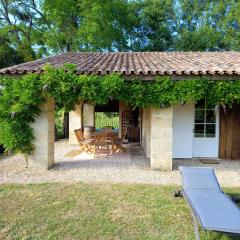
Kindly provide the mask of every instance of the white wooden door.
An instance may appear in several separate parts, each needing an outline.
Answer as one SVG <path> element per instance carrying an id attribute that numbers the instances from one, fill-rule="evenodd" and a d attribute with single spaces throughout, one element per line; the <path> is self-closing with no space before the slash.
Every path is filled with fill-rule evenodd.
<path id="1" fill-rule="evenodd" d="M 192 133 L 194 122 L 194 102 L 190 102 L 183 105 L 179 103 L 179 104 L 175 105 L 173 111 L 173 158 L 192 158 L 193 150 L 193 131 Z"/>
<path id="2" fill-rule="evenodd" d="M 200 101 L 196 103 L 195 104 L 194 124 L 193 135 L 193 157 L 218 157 L 219 139 L 219 111 L 218 107 L 214 106 L 212 106 L 205 101 Z"/>

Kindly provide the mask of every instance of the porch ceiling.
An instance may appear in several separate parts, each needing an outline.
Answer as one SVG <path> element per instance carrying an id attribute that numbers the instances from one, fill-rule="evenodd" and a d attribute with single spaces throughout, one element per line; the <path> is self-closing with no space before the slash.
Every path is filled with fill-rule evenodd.
<path id="1" fill-rule="evenodd" d="M 96 105 L 95 108 L 95 112 L 119 112 L 119 101 L 115 100 L 111 100 L 113 101 L 109 101 L 109 103 L 105 105 Z"/>

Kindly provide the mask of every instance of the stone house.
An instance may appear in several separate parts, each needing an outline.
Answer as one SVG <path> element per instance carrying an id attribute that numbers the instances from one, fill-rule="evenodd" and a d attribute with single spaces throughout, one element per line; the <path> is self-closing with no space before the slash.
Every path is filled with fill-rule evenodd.
<path id="1" fill-rule="evenodd" d="M 172 170 L 172 158 L 186 158 L 199 157 L 233 159 L 240 159 L 240 144 L 239 137 L 240 131 L 238 120 L 240 116 L 240 112 L 237 105 L 228 111 L 227 118 L 219 106 L 210 106 L 206 100 L 198 103 L 190 102 L 183 104 L 179 103 L 174 106 L 166 108 L 148 107 L 149 108 L 138 109 L 137 118 L 137 125 L 140 129 L 140 134 L 139 141 L 143 147 L 146 154 L 150 159 L 151 168 L 154 170 Z M 42 73 L 44 65 L 49 64 L 55 67 L 61 67 L 65 63 L 71 63 L 77 65 L 77 74 L 101 74 L 120 73 L 126 79 L 137 78 L 141 81 L 153 81 L 156 76 L 169 76 L 174 80 L 193 78 L 195 76 L 205 76 L 210 79 L 215 80 L 235 80 L 240 78 L 240 53 L 236 52 L 129 52 L 119 52 L 117 53 L 67 53 L 18 65 L 6 68 L 0 70 L 0 74 L 5 75 L 20 75 L 28 73 Z M 54 99 L 50 99 L 41 107 L 42 112 L 33 125 L 36 138 L 35 142 L 36 150 L 33 157 L 37 165 L 46 168 L 50 168 L 54 162 Z M 75 136 L 73 130 L 82 127 L 83 121 L 83 110 L 85 113 L 85 123 L 89 126 L 94 126 L 94 114 L 99 108 L 89 104 L 80 104 L 76 106 L 74 111 L 70 112 L 70 123 L 69 127 L 70 131 L 69 142 L 72 144 L 76 143 Z M 132 111 L 130 107 L 121 102 L 116 103 L 105 106 L 105 110 L 111 108 L 119 112 L 120 130 L 120 134 L 122 134 L 124 113 Z"/>

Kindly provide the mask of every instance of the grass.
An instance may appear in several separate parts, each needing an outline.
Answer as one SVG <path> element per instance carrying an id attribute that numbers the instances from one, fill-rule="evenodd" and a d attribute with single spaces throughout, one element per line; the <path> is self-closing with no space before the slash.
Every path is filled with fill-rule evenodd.
<path id="1" fill-rule="evenodd" d="M 194 238 L 192 219 L 188 208 L 182 198 L 173 198 L 173 192 L 178 188 L 173 186 L 166 187 L 147 185 L 111 185 L 107 184 L 91 185 L 77 183 L 75 184 L 49 184 L 27 185 L 0 185 L 0 239 L 112 239 L 165 239 L 170 240 L 174 239 L 189 240 Z M 213 233 L 208 233 L 201 231 L 201 239 L 223 240 L 228 239 L 237 239 L 224 235 Z M 228 189 L 228 192 L 240 193 L 240 189 Z"/>
<path id="2" fill-rule="evenodd" d="M 108 113 L 100 112 L 96 112 L 95 115 L 95 122 L 96 128 L 101 128 L 105 126 L 111 126 L 115 128 L 119 128 L 119 114 L 117 113 Z"/>

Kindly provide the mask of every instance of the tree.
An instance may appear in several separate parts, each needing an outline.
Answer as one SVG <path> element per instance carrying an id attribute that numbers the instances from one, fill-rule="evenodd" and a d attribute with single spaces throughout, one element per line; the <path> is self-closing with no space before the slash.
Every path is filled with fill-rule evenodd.
<path id="1" fill-rule="evenodd" d="M 175 29 L 175 23 L 174 0 L 146 0 L 144 1 L 138 0 L 128 4 L 130 4 L 130 9 L 129 13 L 132 18 L 133 28 L 131 33 L 130 31 L 130 38 L 131 46 L 132 50 L 143 51 L 162 51 L 169 50 L 173 49 L 173 40 Z"/>
<path id="2" fill-rule="evenodd" d="M 219 4 L 217 11 L 221 13 L 226 17 L 222 18 L 221 17 L 221 21 L 218 27 L 221 29 L 222 37 L 223 35 L 222 43 L 228 51 L 229 50 L 235 50 L 239 51 L 240 49 L 240 1 L 228 0 L 224 3 Z"/>
<path id="3" fill-rule="evenodd" d="M 33 60 L 37 58 L 42 56 L 43 52 L 47 52 L 45 48 L 44 43 L 41 39 L 42 27 L 41 22 L 43 22 L 43 14 L 37 9 L 40 7 L 39 2 L 35 2 L 35 0 L 0 0 L 0 20 L 1 18 L 0 29 L 1 27 L 0 37 L 7 37 L 9 43 L 12 48 L 14 48 L 17 53 L 22 56 L 24 62 Z"/>
<path id="4" fill-rule="evenodd" d="M 90 1 L 86 0 L 79 1 L 65 0 L 66 1 L 58 0 L 54 1 L 48 0 L 44 0 L 43 9 L 46 15 L 46 19 L 50 24 L 50 30 L 45 33 L 46 43 L 48 47 L 56 52 L 66 52 L 79 50 L 84 51 L 105 51 L 122 50 L 127 49 L 127 43 L 128 37 L 127 33 L 131 27 L 131 23 L 126 13 L 128 10 L 128 0 L 109 0 L 105 1 L 93 0 Z"/>
<path id="5" fill-rule="evenodd" d="M 239 13 L 240 5 L 238 1 L 230 0 L 223 1 L 211 0 L 198 1 L 196 0 L 178 0 L 178 7 L 176 11 L 177 19 L 177 32 L 175 40 L 175 49 L 180 50 L 188 51 L 186 50 L 198 51 L 213 50 L 217 51 L 222 50 L 239 50 L 239 40 L 240 32 L 239 34 L 240 12 Z"/>
<path id="6" fill-rule="evenodd" d="M 21 55 L 9 44 L 8 40 L 3 37 L 0 37 L 0 68 L 2 68 L 17 64 L 23 62 L 23 59 Z"/>

